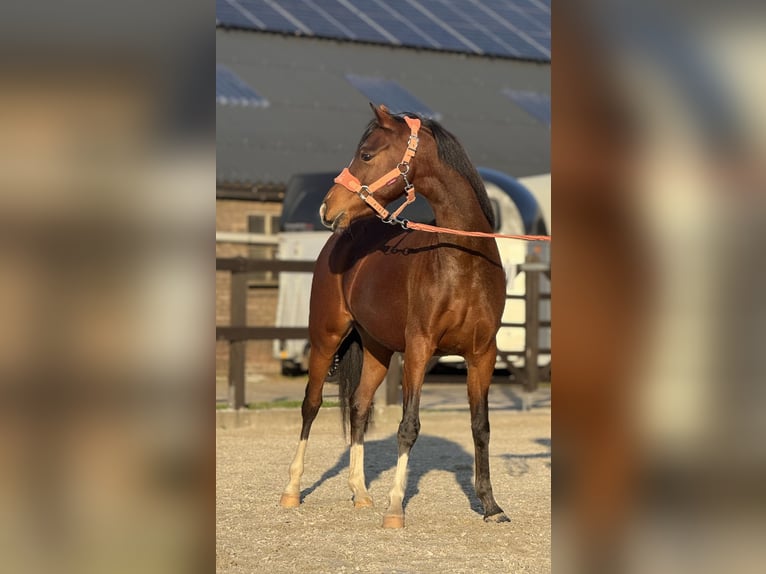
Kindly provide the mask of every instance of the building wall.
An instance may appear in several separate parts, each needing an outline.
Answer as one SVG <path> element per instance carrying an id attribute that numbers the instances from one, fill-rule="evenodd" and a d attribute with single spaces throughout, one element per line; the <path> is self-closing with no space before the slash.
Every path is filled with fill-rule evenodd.
<path id="1" fill-rule="evenodd" d="M 216 231 L 248 232 L 248 215 L 278 216 L 281 212 L 282 204 L 277 202 L 244 201 L 219 199 L 216 203 Z M 255 280 L 248 291 L 248 302 L 247 323 L 252 326 L 271 326 L 275 325 L 277 296 L 278 292 L 276 286 L 261 286 Z M 272 341 L 249 341 L 247 345 L 247 373 L 252 376 L 258 374 L 272 374 L 279 371 L 279 362 L 272 357 Z M 216 325 L 230 325 L 230 273 L 221 271 L 216 271 Z M 216 380 L 226 379 L 228 375 L 228 345 L 224 342 L 216 342 Z M 248 245 L 216 243 L 216 257 L 224 257 L 249 256 Z"/>

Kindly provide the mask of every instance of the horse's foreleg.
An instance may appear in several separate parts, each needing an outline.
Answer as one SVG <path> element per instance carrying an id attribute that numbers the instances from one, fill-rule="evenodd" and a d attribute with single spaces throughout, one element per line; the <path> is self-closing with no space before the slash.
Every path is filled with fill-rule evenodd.
<path id="1" fill-rule="evenodd" d="M 364 351 L 363 368 L 360 383 L 352 399 L 350 407 L 350 432 L 351 436 L 349 486 L 352 491 L 354 500 L 354 506 L 358 508 L 373 506 L 373 501 L 367 490 L 364 471 L 364 437 L 375 392 L 385 376 L 391 356 L 391 352 L 383 349 L 371 348 L 371 341 L 363 346 Z"/>
<path id="2" fill-rule="evenodd" d="M 475 451 L 475 487 L 477 495 L 484 506 L 484 520 L 488 522 L 505 522 L 509 520 L 494 498 L 490 477 L 489 456 L 489 449 L 490 429 L 488 411 L 488 393 L 496 358 L 496 349 L 493 344 L 489 351 L 475 358 L 467 358 L 468 372 L 468 393 L 471 417 L 471 425 Z"/>
<path id="3" fill-rule="evenodd" d="M 289 468 L 289 481 L 280 499 L 280 505 L 287 508 L 300 506 L 300 482 L 304 469 L 304 460 L 307 443 L 311 427 L 322 403 L 322 392 L 325 379 L 332 362 L 335 351 L 322 350 L 316 347 L 312 347 L 310 356 L 309 369 L 309 377 L 302 406 L 302 427 L 299 442 L 295 456 Z"/>
<path id="4" fill-rule="evenodd" d="M 405 354 L 403 380 L 402 384 L 403 406 L 403 416 L 398 429 L 398 461 L 393 486 L 389 494 L 389 505 L 384 516 L 383 523 L 383 528 L 404 528 L 404 520 L 403 501 L 405 492 L 408 462 L 410 452 L 419 434 L 420 429 L 419 410 L 421 391 L 427 363 L 434 350 L 423 344 L 413 344 L 409 341 Z"/>

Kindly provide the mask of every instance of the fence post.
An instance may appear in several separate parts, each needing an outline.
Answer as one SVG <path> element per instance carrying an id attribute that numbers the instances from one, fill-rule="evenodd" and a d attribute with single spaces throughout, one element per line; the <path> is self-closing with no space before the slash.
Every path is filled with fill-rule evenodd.
<path id="1" fill-rule="evenodd" d="M 245 386 L 246 340 L 230 341 L 229 350 L 229 376 L 228 403 L 230 408 L 239 409 L 245 407 Z M 247 326 L 247 273 L 234 270 L 230 275 L 231 279 L 230 314 L 230 325 L 234 327 Z"/>
<path id="2" fill-rule="evenodd" d="M 525 268 L 525 376 L 524 384 L 526 392 L 533 392 L 538 388 L 539 376 L 538 358 L 539 354 L 539 313 L 540 291 L 540 272 L 538 268 L 539 258 L 534 254 L 528 254 L 525 259 L 526 263 Z"/>
<path id="3" fill-rule="evenodd" d="M 386 405 L 396 405 L 400 403 L 400 391 L 403 375 L 403 370 L 402 355 L 399 353 L 394 353 L 390 362 L 389 369 L 387 373 L 385 381 L 386 389 Z"/>

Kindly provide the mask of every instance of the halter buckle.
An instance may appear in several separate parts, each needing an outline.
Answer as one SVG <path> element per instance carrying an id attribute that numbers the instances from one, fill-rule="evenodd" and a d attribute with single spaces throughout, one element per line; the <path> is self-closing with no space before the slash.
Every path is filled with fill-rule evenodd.
<path id="1" fill-rule="evenodd" d="M 357 193 L 357 194 L 363 201 L 367 202 L 367 198 L 371 195 L 371 193 L 368 186 L 366 185 L 362 185 Z"/>
<path id="2" fill-rule="evenodd" d="M 405 176 L 409 173 L 410 167 L 409 163 L 405 162 L 400 162 L 397 166 L 401 176 Z"/>

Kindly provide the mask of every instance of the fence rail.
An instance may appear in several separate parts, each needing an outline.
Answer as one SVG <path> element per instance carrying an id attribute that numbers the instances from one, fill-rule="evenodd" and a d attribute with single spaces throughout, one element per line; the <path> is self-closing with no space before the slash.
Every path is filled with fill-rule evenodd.
<path id="1" fill-rule="evenodd" d="M 315 265 L 315 261 L 282 260 L 254 259 L 241 257 L 223 258 L 216 258 L 216 271 L 231 271 L 233 274 L 262 271 L 287 272 L 313 272 Z"/>
<path id="2" fill-rule="evenodd" d="M 216 339 L 229 342 L 228 406 L 235 409 L 244 408 L 245 404 L 246 345 L 247 340 L 301 339 L 308 338 L 308 327 L 247 326 L 248 274 L 256 271 L 289 272 L 314 272 L 315 261 L 291 261 L 251 259 L 243 257 L 228 258 L 216 258 L 216 271 L 228 271 L 231 275 L 230 300 L 230 326 L 216 326 Z M 548 269 L 536 256 L 530 254 L 519 268 L 526 273 L 525 295 L 508 295 L 508 299 L 523 299 L 525 303 L 525 323 L 502 323 L 503 327 L 517 327 L 525 329 L 525 351 L 514 351 L 502 353 L 505 357 L 524 356 L 524 369 L 511 368 L 516 378 L 521 380 L 526 391 L 533 391 L 538 387 L 540 376 L 537 357 L 541 354 L 550 354 L 550 349 L 539 347 L 539 331 L 541 327 L 550 327 L 550 321 L 541 321 L 539 315 L 540 300 L 550 300 L 550 294 L 540 293 L 540 274 Z M 399 403 L 399 390 L 402 374 L 401 361 L 395 353 L 387 376 L 385 393 L 387 405 Z"/>

